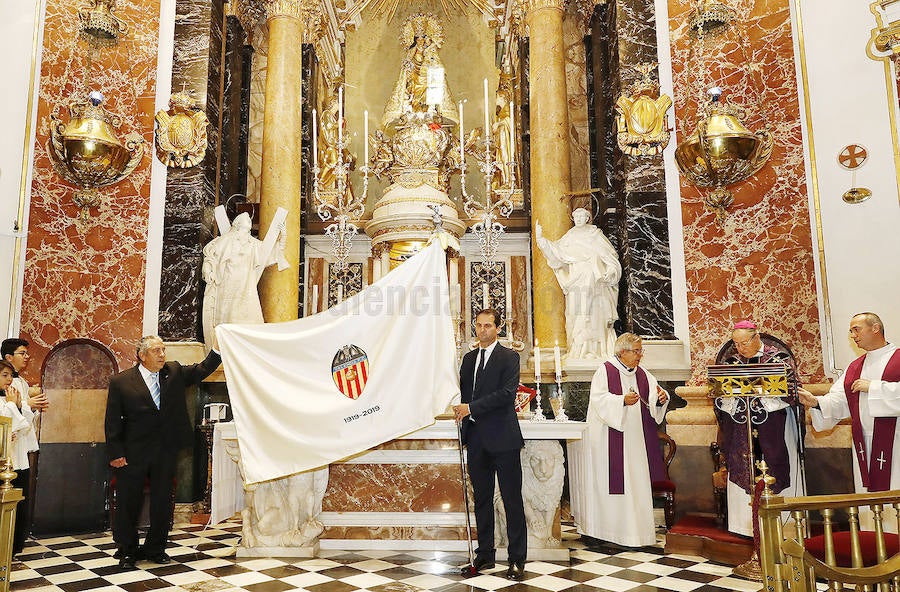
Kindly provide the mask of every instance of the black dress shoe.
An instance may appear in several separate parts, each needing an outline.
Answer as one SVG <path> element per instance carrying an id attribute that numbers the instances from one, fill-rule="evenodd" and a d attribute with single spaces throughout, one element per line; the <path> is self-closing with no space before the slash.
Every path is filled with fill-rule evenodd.
<path id="1" fill-rule="evenodd" d="M 172 559 L 164 552 L 158 552 L 160 553 L 148 554 L 146 557 L 146 559 L 154 563 L 159 564 L 166 564 L 171 563 Z"/>
<path id="2" fill-rule="evenodd" d="M 510 563 L 506 575 L 507 579 L 518 581 L 523 580 L 524 576 L 524 561 L 515 561 Z"/>
<path id="3" fill-rule="evenodd" d="M 480 573 L 481 570 L 491 569 L 495 567 L 495 560 L 492 558 L 481 556 L 477 556 L 471 566 L 466 566 L 461 569 L 461 573 L 464 575 L 470 575 Z"/>
<path id="4" fill-rule="evenodd" d="M 136 569 L 136 559 L 134 555 L 126 554 L 123 553 L 119 560 L 119 565 L 120 569 L 125 570 L 132 570 Z"/>

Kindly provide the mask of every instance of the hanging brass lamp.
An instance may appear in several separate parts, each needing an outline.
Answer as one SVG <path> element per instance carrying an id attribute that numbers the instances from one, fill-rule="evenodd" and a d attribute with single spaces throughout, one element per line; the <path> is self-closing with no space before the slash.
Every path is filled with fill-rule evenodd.
<path id="1" fill-rule="evenodd" d="M 771 155 L 773 144 L 773 137 L 769 131 L 752 132 L 743 125 L 740 119 L 745 116 L 743 109 L 722 100 L 722 90 L 716 86 L 708 90 L 709 100 L 699 111 L 697 125 L 693 133 L 677 147 L 675 154 L 676 162 L 680 172 L 698 187 L 712 187 L 716 188 L 705 198 L 706 205 L 716 212 L 717 217 L 722 218 L 733 201 L 733 194 L 725 187 L 749 178 L 763 167 Z"/>
<path id="2" fill-rule="evenodd" d="M 128 28 L 127 24 L 114 14 L 115 0 L 88 0 L 88 5 L 78 12 L 79 26 L 79 36 L 93 48 L 97 49 L 115 46 L 121 37 L 127 34 Z"/>
<path id="3" fill-rule="evenodd" d="M 89 96 L 88 101 L 72 103 L 69 108 L 70 116 L 68 123 L 64 123 L 55 116 L 51 116 L 52 121 L 50 139 L 47 148 L 53 168 L 65 179 L 80 188 L 75 192 L 74 201 L 80 208 L 80 222 L 87 221 L 90 207 L 100 205 L 100 197 L 97 188 L 117 183 L 133 172 L 144 156 L 143 137 L 133 132 L 127 136 L 124 143 L 118 139 L 114 128 L 120 126 L 121 118 L 102 107 L 103 95 L 94 90 Z"/>

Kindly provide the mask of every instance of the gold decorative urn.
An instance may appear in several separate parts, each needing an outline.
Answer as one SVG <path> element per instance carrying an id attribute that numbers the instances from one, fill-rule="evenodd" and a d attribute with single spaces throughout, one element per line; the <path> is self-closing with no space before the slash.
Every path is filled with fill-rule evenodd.
<path id="1" fill-rule="evenodd" d="M 74 201 L 80 208 L 80 219 L 83 223 L 89 218 L 89 208 L 100 204 L 98 188 L 117 183 L 133 172 L 143 158 L 145 140 L 138 134 L 133 132 L 127 135 L 124 143 L 118 139 L 114 129 L 121 124 L 121 118 L 102 107 L 103 95 L 95 91 L 90 93 L 88 102 L 73 102 L 69 107 L 70 118 L 68 123 L 64 123 L 55 116 L 51 116 L 52 122 L 50 140 L 47 147 L 54 169 L 67 181 L 79 187 L 74 196 Z"/>
<path id="2" fill-rule="evenodd" d="M 733 196 L 726 186 L 745 180 L 760 170 L 771 156 L 774 139 L 768 130 L 752 132 L 743 125 L 740 119 L 745 116 L 744 110 L 738 106 L 729 104 L 722 100 L 722 90 L 716 86 L 707 91 L 711 100 L 700 110 L 697 126 L 693 133 L 677 147 L 675 154 L 677 166 L 682 174 L 698 187 L 716 187 L 705 199 L 706 205 L 716 212 L 717 217 L 722 219 L 733 201 Z"/>

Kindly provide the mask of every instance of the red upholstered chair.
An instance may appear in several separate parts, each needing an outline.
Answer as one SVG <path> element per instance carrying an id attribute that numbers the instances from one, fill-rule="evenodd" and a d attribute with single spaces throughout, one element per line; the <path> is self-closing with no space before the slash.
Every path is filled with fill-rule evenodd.
<path id="1" fill-rule="evenodd" d="M 117 504 L 116 475 L 112 475 L 108 485 L 107 496 L 108 517 L 110 529 L 115 524 L 115 515 Z M 139 527 L 149 527 L 149 494 L 150 486 L 149 479 L 145 479 L 143 491 L 144 497 L 141 514 L 138 524 Z M 177 484 L 177 479 L 173 477 L 171 493 L 172 519 L 169 526 L 171 530 L 173 526 L 174 522 L 175 495 Z"/>
<path id="2" fill-rule="evenodd" d="M 832 589 L 840 589 L 845 584 L 871 590 L 882 584 L 889 587 L 900 579 L 900 542 L 897 535 L 883 532 L 886 526 L 898 526 L 896 513 L 900 508 L 900 491 L 782 498 L 765 489 L 760 499 L 759 512 L 761 525 L 760 556 L 764 579 L 769 589 L 796 592 L 816 592 L 816 578 L 829 581 Z M 860 513 L 872 511 L 874 531 L 860 530 Z M 781 525 L 783 512 L 788 512 L 796 526 L 796 535 Z M 821 514 L 823 524 L 814 526 L 823 533 L 813 536 L 810 514 Z M 839 521 L 838 516 L 849 516 L 849 525 Z"/>
<path id="3" fill-rule="evenodd" d="M 663 453 L 665 472 L 665 479 L 660 481 L 651 482 L 652 494 L 654 499 L 662 499 L 664 506 L 665 523 L 667 531 L 673 526 L 675 519 L 675 498 L 676 486 L 674 482 L 670 480 L 669 473 L 669 467 L 677 451 L 677 446 L 674 440 L 667 434 L 660 431 L 658 437 Z"/>

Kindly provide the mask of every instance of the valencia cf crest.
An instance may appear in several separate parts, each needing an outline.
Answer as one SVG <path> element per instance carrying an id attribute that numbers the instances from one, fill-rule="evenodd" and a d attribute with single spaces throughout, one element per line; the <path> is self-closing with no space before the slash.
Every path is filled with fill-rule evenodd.
<path id="1" fill-rule="evenodd" d="M 359 398 L 367 382 L 369 369 L 367 354 L 356 345 L 350 344 L 340 348 L 333 358 L 332 367 L 333 379 L 339 391 L 346 396 L 354 400 Z"/>

